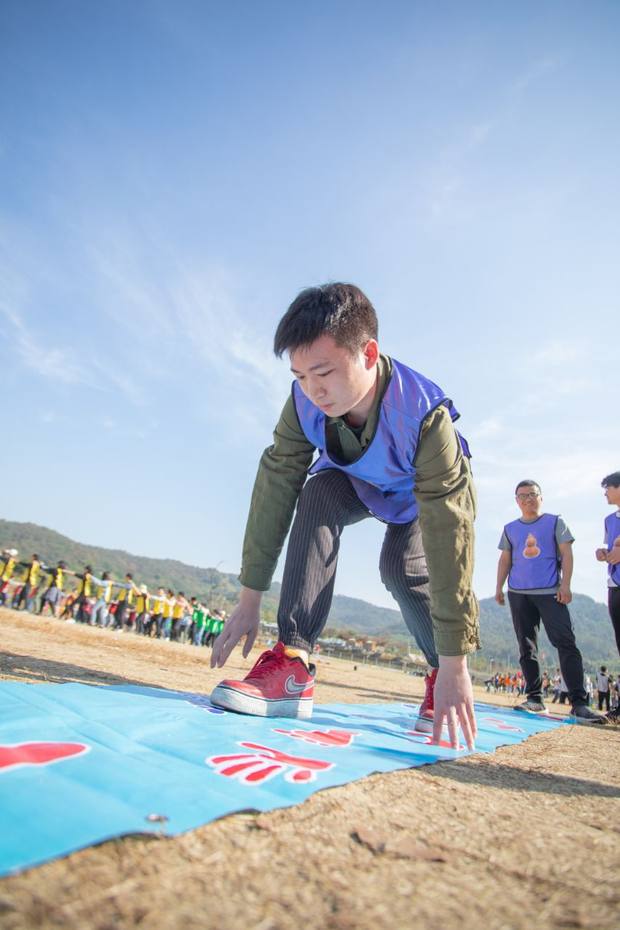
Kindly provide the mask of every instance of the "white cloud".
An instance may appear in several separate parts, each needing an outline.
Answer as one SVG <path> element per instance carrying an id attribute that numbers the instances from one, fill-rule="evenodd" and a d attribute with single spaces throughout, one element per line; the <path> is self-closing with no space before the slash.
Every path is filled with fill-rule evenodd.
<path id="1" fill-rule="evenodd" d="M 0 305 L 0 312 L 10 325 L 11 333 L 10 339 L 17 354 L 26 366 L 44 377 L 70 384 L 87 383 L 89 379 L 84 369 L 76 363 L 73 357 L 73 353 L 68 350 L 46 345 L 34 335 L 17 309 L 3 302 Z"/>

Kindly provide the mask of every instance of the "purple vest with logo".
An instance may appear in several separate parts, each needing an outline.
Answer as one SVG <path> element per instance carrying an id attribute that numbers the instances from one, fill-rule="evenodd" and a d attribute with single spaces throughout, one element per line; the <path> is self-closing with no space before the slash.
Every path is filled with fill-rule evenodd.
<path id="1" fill-rule="evenodd" d="M 301 427 L 306 437 L 319 451 L 319 455 L 309 470 L 311 475 L 325 469 L 337 469 L 347 474 L 359 498 L 373 515 L 389 523 L 405 524 L 417 518 L 418 510 L 413 490 L 416 470 L 413 463 L 423 422 L 427 415 L 442 404 L 447 407 L 454 422 L 459 416 L 451 401 L 438 386 L 422 375 L 392 359 L 392 373 L 381 403 L 375 435 L 361 456 L 352 464 L 341 464 L 331 459 L 326 451 L 325 414 L 303 392 L 297 382 L 293 383 L 293 398 Z M 469 451 L 465 440 L 459 436 L 465 454 L 469 457 Z"/>
<path id="2" fill-rule="evenodd" d="M 543 514 L 535 521 L 528 523 L 518 519 L 506 525 L 504 530 L 512 549 L 512 565 L 508 580 L 509 588 L 516 591 L 557 587 L 559 583 L 559 558 L 555 534 L 557 522 L 557 516 L 550 514 Z"/>
<path id="3" fill-rule="evenodd" d="M 617 538 L 620 546 L 620 519 L 617 513 L 612 513 L 605 518 L 605 535 L 609 552 L 614 546 L 615 541 Z M 610 578 L 616 585 L 620 586 L 620 563 L 614 565 L 608 564 L 608 573 Z"/>

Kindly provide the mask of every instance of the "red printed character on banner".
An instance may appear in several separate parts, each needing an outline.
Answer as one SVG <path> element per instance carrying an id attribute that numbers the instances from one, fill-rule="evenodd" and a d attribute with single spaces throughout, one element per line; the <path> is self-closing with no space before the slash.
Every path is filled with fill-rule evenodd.
<path id="1" fill-rule="evenodd" d="M 490 716 L 486 716 L 480 719 L 480 724 L 489 723 L 493 727 L 500 730 L 521 733 L 525 732 L 519 727 L 508 723 L 499 717 Z"/>
<path id="2" fill-rule="evenodd" d="M 355 736 L 359 735 L 359 731 L 349 731 L 336 729 L 332 729 L 325 731 L 316 730 L 312 731 L 296 730 L 274 729 L 274 732 L 282 734 L 286 736 L 313 744 L 335 748 L 344 748 L 351 745 Z"/>
<path id="3" fill-rule="evenodd" d="M 79 743 L 47 742 L 25 742 L 18 744 L 0 745 L 0 771 L 5 771 L 9 769 L 21 766 L 37 766 L 46 765 L 79 755 L 89 750 L 89 746 Z"/>
<path id="4" fill-rule="evenodd" d="M 218 774 L 231 778 L 250 785 L 266 781 L 280 774 L 284 775 L 285 780 L 294 783 L 304 783 L 316 780 L 316 772 L 324 772 L 333 767 L 333 763 L 320 760 L 296 757 L 262 745 L 248 742 L 240 742 L 240 746 L 254 751 L 246 753 L 232 754 L 209 757 L 204 761 L 216 770 Z"/>

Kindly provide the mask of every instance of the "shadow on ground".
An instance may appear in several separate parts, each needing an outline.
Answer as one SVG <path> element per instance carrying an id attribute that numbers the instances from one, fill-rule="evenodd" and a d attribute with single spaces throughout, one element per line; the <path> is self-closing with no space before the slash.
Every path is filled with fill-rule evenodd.
<path id="1" fill-rule="evenodd" d="M 104 671 L 88 668 L 74 664 L 39 659 L 32 656 L 9 653 L 1 653 L 0 658 L 0 676 L 5 675 L 8 679 L 52 683 L 78 682 L 86 684 L 127 685 L 133 685 L 160 688 L 158 684 L 143 680 L 129 678 Z"/>
<path id="2" fill-rule="evenodd" d="M 450 780 L 463 784 L 519 792 L 524 791 L 556 795 L 613 798 L 620 798 L 620 788 L 600 782 L 561 775 L 544 773 L 507 764 L 504 760 L 500 767 L 494 765 L 492 761 L 478 758 L 474 761 L 471 757 L 463 762 L 448 762 L 426 767 L 425 772 L 429 777 Z M 612 738 L 618 734 L 611 734 Z"/>

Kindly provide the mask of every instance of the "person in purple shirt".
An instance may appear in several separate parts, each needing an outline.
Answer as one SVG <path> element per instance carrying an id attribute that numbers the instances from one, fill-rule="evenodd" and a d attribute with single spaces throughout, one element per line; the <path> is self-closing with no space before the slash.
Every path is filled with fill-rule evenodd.
<path id="1" fill-rule="evenodd" d="M 601 482 L 608 503 L 617 509 L 606 517 L 604 523 L 605 530 L 604 547 L 597 549 L 595 554 L 598 561 L 607 563 L 608 569 L 608 607 L 618 650 L 620 655 L 620 471 L 607 475 Z M 618 721 L 618 710 L 612 713 L 614 720 Z"/>
<path id="2" fill-rule="evenodd" d="M 502 606 L 505 602 L 503 587 L 508 578 L 508 600 L 520 652 L 520 662 L 526 685 L 526 700 L 515 709 L 537 713 L 545 713 L 542 691 L 542 677 L 538 654 L 538 633 L 542 622 L 552 645 L 558 650 L 560 668 L 572 705 L 572 720 L 577 723 L 602 725 L 607 722 L 605 717 L 590 709 L 585 688 L 582 656 L 577 646 L 568 606 L 572 599 L 570 584 L 573 569 L 572 534 L 560 516 L 542 512 L 542 496 L 540 486 L 534 481 L 528 479 L 518 482 L 515 493 L 521 517 L 505 525 L 499 545 L 500 553 L 495 599 Z"/>

